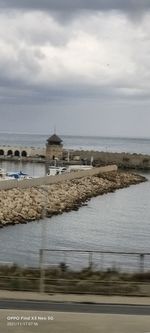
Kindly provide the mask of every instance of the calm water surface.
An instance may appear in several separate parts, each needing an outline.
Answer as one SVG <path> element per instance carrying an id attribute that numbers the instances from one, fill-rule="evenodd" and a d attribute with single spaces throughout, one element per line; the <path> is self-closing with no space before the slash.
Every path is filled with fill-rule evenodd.
<path id="1" fill-rule="evenodd" d="M 114 251 L 119 251 L 150 252 L 150 207 L 149 203 L 150 193 L 150 173 L 147 173 L 148 182 L 117 191 L 116 192 L 94 198 L 90 201 L 87 207 L 83 207 L 77 212 L 71 212 L 42 221 L 29 223 L 25 225 L 21 225 L 11 226 L 0 230 L 0 262 L 14 262 L 21 265 L 26 265 L 37 266 L 39 261 L 39 248 L 44 247 L 55 249 L 72 249 Z M 88 137 L 81 137 L 63 136 L 64 144 L 65 148 L 90 149 L 108 151 L 124 151 L 150 154 L 150 139 L 136 139 Z M 1 144 L 19 144 L 25 146 L 44 146 L 48 135 L 42 135 L 8 134 L 0 133 L 0 140 Z M 120 257 L 116 258 L 111 256 L 100 257 L 96 256 L 93 258 L 97 268 L 100 267 L 113 265 L 124 269 L 137 268 L 139 264 L 138 258 Z M 33 176 L 42 176 L 46 173 L 44 164 L 40 164 L 15 162 L 1 162 L 0 167 L 7 169 L 7 171 L 17 171 L 22 170 Z M 53 255 L 48 252 L 45 258 L 45 263 L 51 263 L 56 264 L 65 260 L 69 265 L 77 268 L 88 264 L 88 257 L 81 255 L 75 256 L 61 254 Z M 150 269 L 150 264 L 146 258 L 146 267 Z"/>
<path id="2" fill-rule="evenodd" d="M 32 222 L 25 225 L 21 225 L 11 226 L 0 230 L 0 261 L 14 262 L 21 265 L 38 265 L 39 257 L 39 250 L 42 246 L 42 239 L 44 236 L 44 247 L 55 249 L 73 249 L 113 251 L 119 251 L 150 252 L 150 208 L 149 204 L 150 192 L 150 173 L 147 173 L 148 182 L 122 189 L 115 192 L 94 198 L 90 201 L 87 207 L 82 207 L 76 212 L 65 213 L 62 215 L 53 217 L 44 221 L 36 222 Z M 66 260 L 68 264 L 78 268 L 88 264 L 88 257 L 83 255 L 73 256 L 60 254 L 54 255 L 48 253 L 45 258 L 45 262 L 55 264 L 60 262 Z M 129 256 L 124 258 L 120 256 L 118 259 L 113 257 L 107 256 L 105 258 L 99 257 L 95 257 L 95 262 L 97 266 L 102 265 L 114 265 L 120 268 L 125 268 L 129 269 L 138 266 L 138 258 L 130 260 Z M 149 265 L 147 260 L 146 264 L 148 269 Z"/>
<path id="3" fill-rule="evenodd" d="M 60 135 L 63 140 L 64 147 L 70 149 L 76 149 L 104 151 L 119 152 L 139 153 L 146 154 L 150 154 L 150 138 L 119 138 L 101 137 L 95 136 L 97 137 L 81 136 L 68 136 Z M 46 141 L 50 134 L 43 135 L 33 134 L 35 135 L 27 134 L 10 134 L 0 133 L 0 141 L 1 145 L 17 145 L 28 146 L 41 147 L 45 146 Z"/>
<path id="4" fill-rule="evenodd" d="M 35 163 L 23 162 L 23 163 L 20 161 L 0 161 L 0 168 L 2 168 L 8 172 L 20 171 L 20 170 L 28 174 L 33 177 L 40 177 L 45 176 L 45 164 L 43 163 Z"/>

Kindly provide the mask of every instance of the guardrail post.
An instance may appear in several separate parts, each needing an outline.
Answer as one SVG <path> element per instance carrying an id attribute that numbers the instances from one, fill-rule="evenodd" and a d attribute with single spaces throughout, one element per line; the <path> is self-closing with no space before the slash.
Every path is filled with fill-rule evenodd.
<path id="1" fill-rule="evenodd" d="M 101 271 L 103 271 L 104 261 L 104 255 L 105 254 L 101 253 L 101 262 L 100 267 Z"/>
<path id="2" fill-rule="evenodd" d="M 144 254 L 140 254 L 140 273 L 144 273 Z"/>
<path id="3" fill-rule="evenodd" d="M 92 269 L 93 265 L 93 260 L 92 262 L 93 254 L 92 252 L 89 252 L 89 269 Z"/>
<path id="4" fill-rule="evenodd" d="M 40 282 L 39 289 L 40 293 L 44 293 L 45 289 L 45 275 L 44 264 L 43 266 L 44 262 L 44 249 L 40 249 L 40 256 L 39 260 L 40 274 Z"/>

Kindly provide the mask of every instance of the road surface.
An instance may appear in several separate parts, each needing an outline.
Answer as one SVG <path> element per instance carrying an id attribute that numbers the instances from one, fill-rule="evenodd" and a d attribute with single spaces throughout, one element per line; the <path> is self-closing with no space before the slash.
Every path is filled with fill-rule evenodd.
<path id="1" fill-rule="evenodd" d="M 4 300 L 0 299 L 0 332 L 5 333 L 74 333 L 150 333 L 150 305 L 143 305 L 105 304 L 107 303 L 99 304 L 64 302 L 55 302 L 34 300 L 13 300 L 7 299 Z"/>
<path id="2" fill-rule="evenodd" d="M 0 300 L 0 309 L 15 310 L 21 310 L 44 311 L 67 312 L 81 313 L 110 314 L 136 315 L 139 315 L 150 316 L 150 305 L 141 305 L 109 304 L 104 303 L 102 304 L 83 303 L 65 302 L 55 302 L 45 301 L 23 300 L 12 300 L 6 299 L 8 300 Z"/>

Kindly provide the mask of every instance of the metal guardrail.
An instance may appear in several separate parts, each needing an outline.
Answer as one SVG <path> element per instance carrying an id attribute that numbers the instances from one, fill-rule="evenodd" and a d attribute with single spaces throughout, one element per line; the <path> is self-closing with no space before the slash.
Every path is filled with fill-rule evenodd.
<path id="1" fill-rule="evenodd" d="M 73 249 L 52 249 L 44 248 L 40 250 L 39 257 L 39 266 L 33 267 L 21 267 L 14 265 L 1 265 L 0 274 L 0 289 L 5 290 L 12 290 L 37 291 L 49 293 L 79 293 L 92 294 L 115 295 L 129 295 L 150 296 L 150 252 L 146 252 L 144 253 L 131 251 L 127 252 L 121 251 L 109 251 Z M 136 258 L 137 268 L 135 272 L 133 265 L 130 272 L 114 269 L 113 264 L 112 257 L 117 258 L 122 255 L 124 260 L 129 259 Z M 80 258 L 84 254 L 85 266 L 77 270 L 71 269 L 68 263 L 68 255 L 71 260 L 74 255 Z M 103 256 L 103 267 L 101 266 L 99 270 L 95 265 L 95 260 L 96 256 Z M 110 266 L 105 266 L 105 256 L 110 258 Z M 58 264 L 55 255 L 59 260 Z M 47 261 L 46 254 L 49 256 Z"/>
<path id="2" fill-rule="evenodd" d="M 53 253 L 62 253 L 67 254 L 74 253 L 79 255 L 80 254 L 84 254 L 88 255 L 89 268 L 90 267 L 92 267 L 94 263 L 94 261 L 93 256 L 96 254 L 102 255 L 123 256 L 135 257 L 135 256 L 139 258 L 139 270 L 140 272 L 144 272 L 144 269 L 145 257 L 148 256 L 150 261 L 150 252 L 139 252 L 131 251 L 127 252 L 121 251 L 111 251 L 93 250 L 83 250 L 77 249 L 79 250 L 73 249 L 50 249 L 45 248 L 41 249 L 40 250 L 40 265 L 41 267 L 41 262 L 43 262 L 43 259 L 44 253 L 48 252 Z M 103 258 L 104 260 L 104 257 Z"/>
<path id="3" fill-rule="evenodd" d="M 87 267 L 94 270 L 95 260 L 94 256 L 97 255 L 102 256 L 102 259 L 103 263 L 102 263 L 100 271 L 108 270 L 108 266 L 106 269 L 105 262 L 105 256 L 108 255 L 106 256 L 121 257 L 119 256 L 134 258 L 138 259 L 137 264 L 139 273 L 143 274 L 145 270 L 145 261 L 146 257 L 148 257 L 149 269 L 150 267 L 150 252 L 145 253 L 130 251 L 131 252 L 115 251 L 111 251 L 87 250 L 83 250 L 77 249 L 79 250 L 71 249 L 50 249 L 42 248 L 44 249 L 40 249 L 39 257 L 40 277 L 40 289 L 42 293 L 45 289 L 45 277 L 46 263 L 47 267 L 51 267 L 50 263 L 48 264 L 45 259 L 45 255 L 46 253 L 50 254 L 50 257 L 52 257 L 52 254 L 66 254 L 63 256 L 63 260 L 61 263 L 65 266 L 63 267 L 67 267 L 67 259 L 66 261 L 68 254 L 71 258 L 72 253 L 79 257 L 82 254 L 86 255 L 87 260 L 88 264 L 86 267 Z M 109 270 L 115 270 L 115 266 L 114 268 L 112 264 Z"/>

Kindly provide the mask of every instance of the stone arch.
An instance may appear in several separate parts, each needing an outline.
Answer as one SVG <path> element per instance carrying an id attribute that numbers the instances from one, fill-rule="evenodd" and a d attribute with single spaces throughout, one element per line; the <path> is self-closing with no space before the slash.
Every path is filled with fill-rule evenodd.
<path id="1" fill-rule="evenodd" d="M 10 149 L 9 151 L 8 149 L 7 156 L 12 156 L 13 155 L 13 151 Z"/>
<path id="2" fill-rule="evenodd" d="M 24 149 L 21 153 L 22 158 L 23 157 L 27 157 L 27 153 Z"/>
<path id="3" fill-rule="evenodd" d="M 0 156 L 4 156 L 4 150 L 2 149 L 0 149 Z"/>
<path id="4" fill-rule="evenodd" d="M 14 153 L 14 156 L 19 157 L 20 157 L 20 153 L 17 149 Z"/>

